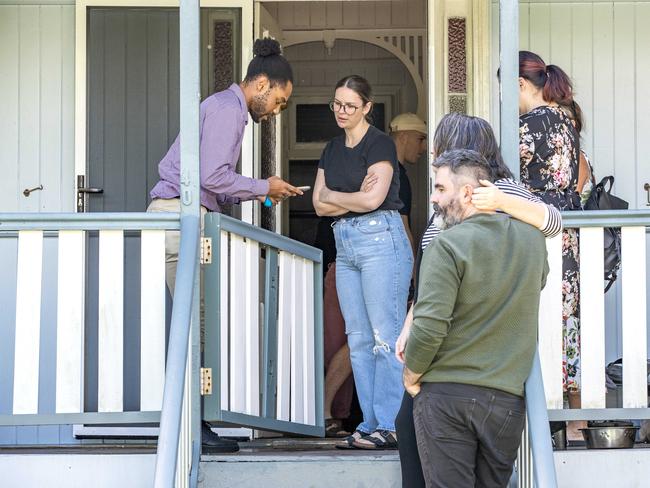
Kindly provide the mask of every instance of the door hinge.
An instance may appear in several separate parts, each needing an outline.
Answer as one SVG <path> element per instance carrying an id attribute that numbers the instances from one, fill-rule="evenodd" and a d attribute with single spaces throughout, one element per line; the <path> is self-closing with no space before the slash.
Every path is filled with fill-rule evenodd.
<path id="1" fill-rule="evenodd" d="M 200 264 L 212 264 L 212 239 L 209 237 L 204 237 L 201 239 L 200 260 Z"/>
<path id="2" fill-rule="evenodd" d="M 212 395 L 212 368 L 200 368 L 200 380 L 201 396 Z"/>

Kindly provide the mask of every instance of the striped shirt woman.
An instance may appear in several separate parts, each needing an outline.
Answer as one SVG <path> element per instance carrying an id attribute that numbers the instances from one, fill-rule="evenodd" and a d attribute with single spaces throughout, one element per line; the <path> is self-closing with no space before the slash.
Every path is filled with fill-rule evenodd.
<path id="1" fill-rule="evenodd" d="M 495 186 L 508 195 L 516 196 L 529 201 L 537 203 L 543 203 L 541 199 L 533 194 L 525 186 L 512 179 L 505 178 L 495 181 Z M 546 238 L 551 238 L 557 236 L 562 230 L 562 222 L 561 215 L 558 209 L 551 205 L 546 205 L 546 212 L 543 225 L 539 228 Z M 427 228 L 424 233 L 420 244 L 423 251 L 428 245 L 441 231 L 434 223 L 435 213 L 431 219 Z"/>

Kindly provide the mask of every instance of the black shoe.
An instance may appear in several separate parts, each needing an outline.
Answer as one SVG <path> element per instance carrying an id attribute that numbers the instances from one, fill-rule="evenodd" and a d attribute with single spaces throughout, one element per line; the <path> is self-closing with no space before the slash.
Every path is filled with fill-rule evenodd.
<path id="1" fill-rule="evenodd" d="M 202 429 L 201 433 L 202 437 L 202 451 L 205 453 L 233 453 L 239 451 L 239 447 L 237 441 L 222 438 L 211 430 L 209 424 L 206 422 L 202 422 Z"/>

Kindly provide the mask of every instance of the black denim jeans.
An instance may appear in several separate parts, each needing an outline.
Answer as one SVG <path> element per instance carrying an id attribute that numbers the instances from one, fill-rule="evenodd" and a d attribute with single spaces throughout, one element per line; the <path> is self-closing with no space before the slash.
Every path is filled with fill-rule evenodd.
<path id="1" fill-rule="evenodd" d="M 420 461 L 413 416 L 413 398 L 405 390 L 401 406 L 395 421 L 398 440 L 399 457 L 401 466 L 402 488 L 425 488 L 425 482 Z"/>
<path id="2" fill-rule="evenodd" d="M 525 421 L 525 398 L 493 389 L 454 383 L 423 383 L 421 392 L 415 397 L 413 413 L 419 453 L 427 488 L 502 488 L 507 486 L 520 443 Z"/>

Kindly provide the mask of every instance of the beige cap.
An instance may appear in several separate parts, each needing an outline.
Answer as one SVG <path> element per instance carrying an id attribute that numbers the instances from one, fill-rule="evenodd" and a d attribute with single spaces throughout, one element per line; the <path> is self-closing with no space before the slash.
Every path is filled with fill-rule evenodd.
<path id="1" fill-rule="evenodd" d="M 427 128 L 426 123 L 415 114 L 413 113 L 403 113 L 393 118 L 390 124 L 391 132 L 414 130 L 427 135 Z"/>

